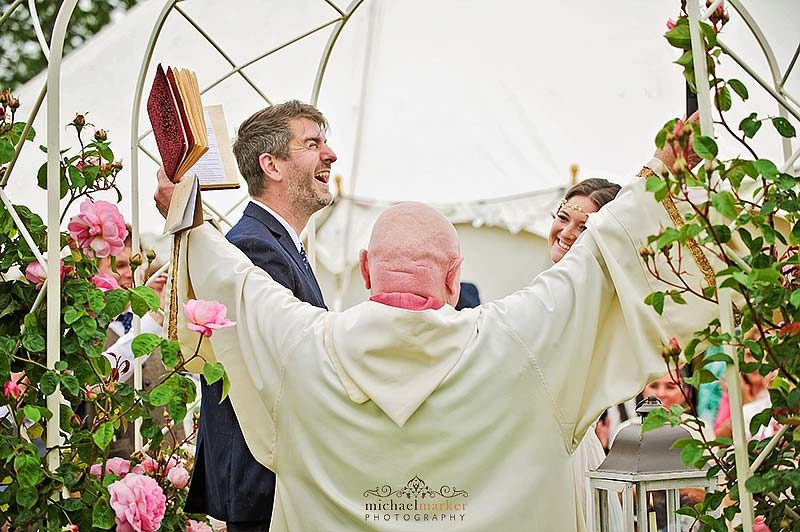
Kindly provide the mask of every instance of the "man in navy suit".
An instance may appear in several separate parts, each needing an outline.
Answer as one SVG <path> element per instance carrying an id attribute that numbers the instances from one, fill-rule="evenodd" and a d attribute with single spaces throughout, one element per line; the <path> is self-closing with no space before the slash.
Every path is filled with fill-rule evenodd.
<path id="1" fill-rule="evenodd" d="M 290 289 L 297 298 L 316 306 L 325 308 L 322 294 L 298 236 L 313 213 L 331 203 L 332 197 L 328 187 L 331 165 L 337 158 L 326 142 L 327 121 L 315 107 L 295 100 L 263 109 L 242 122 L 233 146 L 240 172 L 246 181 L 251 199 L 241 219 L 227 234 L 227 238 L 276 281 Z M 209 386 L 203 379 L 201 410 L 194 471 L 185 508 L 187 512 L 207 514 L 227 523 L 228 532 L 264 531 L 269 529 L 275 490 L 275 475 L 254 459 L 246 444 L 229 399 L 221 402 L 221 380 Z"/>

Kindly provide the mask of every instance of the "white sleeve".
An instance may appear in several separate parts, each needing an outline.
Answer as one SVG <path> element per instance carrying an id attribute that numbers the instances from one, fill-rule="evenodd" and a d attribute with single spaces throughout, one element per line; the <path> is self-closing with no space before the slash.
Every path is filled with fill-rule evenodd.
<path id="1" fill-rule="evenodd" d="M 132 327 L 129 332 L 119 336 L 116 342 L 107 348 L 103 353 L 106 357 L 113 368 L 117 363 L 121 367 L 124 360 L 128 362 L 126 371 L 120 373 L 119 382 L 125 382 L 132 376 L 134 359 L 131 346 L 133 340 L 137 335 Z M 141 328 L 140 333 L 151 333 L 161 335 L 162 331 L 162 326 L 155 321 L 148 313 L 140 320 Z M 147 360 L 148 356 L 141 357 L 143 362 Z"/>

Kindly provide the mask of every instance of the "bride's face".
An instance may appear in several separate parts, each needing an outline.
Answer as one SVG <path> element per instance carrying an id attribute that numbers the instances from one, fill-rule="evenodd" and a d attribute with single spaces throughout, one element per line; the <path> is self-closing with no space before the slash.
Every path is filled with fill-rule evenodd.
<path id="1" fill-rule="evenodd" d="M 597 211 L 599 207 L 587 196 L 578 195 L 570 197 L 565 204 L 561 206 L 555 216 L 549 233 L 548 240 L 552 260 L 555 264 L 560 261 L 575 242 L 578 237 L 583 231 L 589 214 Z"/>

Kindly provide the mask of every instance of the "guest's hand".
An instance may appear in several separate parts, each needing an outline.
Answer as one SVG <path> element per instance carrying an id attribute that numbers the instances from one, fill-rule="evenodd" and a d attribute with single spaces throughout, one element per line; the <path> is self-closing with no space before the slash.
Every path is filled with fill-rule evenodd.
<path id="1" fill-rule="evenodd" d="M 163 167 L 160 167 L 157 174 L 158 186 L 154 195 L 154 199 L 157 207 L 161 215 L 166 219 L 175 186 L 175 185 L 165 174 Z"/>
<path id="2" fill-rule="evenodd" d="M 693 137 L 690 137 L 687 148 L 684 150 L 675 142 L 671 144 L 667 143 L 662 148 L 657 150 L 654 156 L 660 160 L 671 173 L 676 174 L 675 164 L 678 159 L 677 154 L 683 153 L 684 162 L 685 168 L 693 168 L 703 160 L 693 151 Z M 699 112 L 695 111 L 684 123 L 688 126 L 690 124 L 697 124 L 699 121 Z"/>

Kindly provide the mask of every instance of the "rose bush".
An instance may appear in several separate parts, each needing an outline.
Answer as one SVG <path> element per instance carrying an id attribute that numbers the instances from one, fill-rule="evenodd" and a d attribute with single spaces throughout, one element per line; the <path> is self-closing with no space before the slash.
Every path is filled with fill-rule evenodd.
<path id="1" fill-rule="evenodd" d="M 186 449 L 187 441 L 176 437 L 170 426 L 156 421 L 156 413 L 163 410 L 172 422 L 181 423 L 197 391 L 193 380 L 184 373 L 185 364 L 200 354 L 182 353 L 177 342 L 152 334 L 139 334 L 130 346 L 137 359 L 159 349 L 166 372 L 152 390 L 138 390 L 119 378 L 130 365 L 104 353 L 108 325 L 128 310 L 139 316 L 162 311 L 158 294 L 147 286 L 121 287 L 114 276 L 97 271 L 101 259 L 109 261 L 115 270 L 115 257 L 125 250 L 126 224 L 116 205 L 95 197 L 100 192 L 118 192 L 115 179 L 123 166 L 114 159 L 107 133 L 93 128 L 84 115 L 79 115 L 67 126 L 76 132 L 78 150 L 60 153 L 61 171 L 62 224 L 74 204 L 80 206 L 61 233 L 61 360 L 49 367 L 46 352 L 46 299 L 38 296 L 47 288 L 45 268 L 38 261 L 4 204 L 0 204 L 0 382 L 4 382 L 0 408 L 0 524 L 15 530 L 202 530 L 205 517 L 183 513 L 191 465 L 191 452 Z M 19 101 L 9 93 L 0 90 L 0 179 L 14 178 L 5 174 L 17 146 L 33 140 L 34 131 L 25 134 L 26 124 L 19 120 Z M 110 456 L 111 441 L 139 421 L 146 451 L 128 456 Z M 22 204 L 13 206 L 34 246 L 45 250 L 48 230 L 40 217 Z M 192 321 L 209 331 L 229 325 L 222 305 L 209 302 L 196 306 Z M 63 399 L 58 414 L 60 445 L 47 448 L 46 423 L 56 414 L 47 408 L 47 398 L 58 391 Z M 216 362 L 203 369 L 207 379 L 227 381 L 222 366 Z M 132 268 L 149 266 L 153 253 L 134 253 L 130 260 Z M 37 177 L 39 185 L 46 188 L 47 174 L 44 164 Z M 60 465 L 54 471 L 48 465 L 51 454 L 57 453 Z"/>

